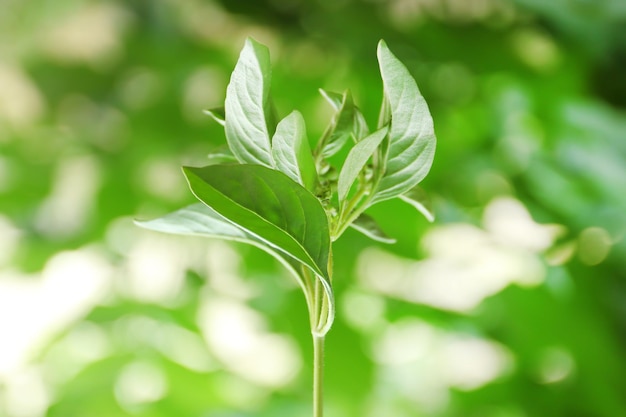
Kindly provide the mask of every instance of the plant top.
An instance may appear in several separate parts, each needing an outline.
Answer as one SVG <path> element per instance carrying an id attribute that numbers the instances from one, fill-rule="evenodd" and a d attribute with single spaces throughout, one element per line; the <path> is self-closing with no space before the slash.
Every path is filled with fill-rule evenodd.
<path id="1" fill-rule="evenodd" d="M 377 54 L 383 85 L 383 101 L 375 127 L 368 123 L 348 92 L 340 94 L 319 90 L 335 112 L 314 148 L 310 146 L 303 117 L 296 109 L 282 119 L 277 118 L 270 95 L 271 68 L 268 48 L 248 37 L 227 87 L 224 107 L 205 111 L 225 128 L 228 151 L 209 155 L 209 165 L 202 167 L 182 167 L 191 191 L 200 202 L 153 220 L 136 222 L 142 227 L 163 232 L 207 236 L 252 244 L 270 253 L 285 265 L 303 289 L 310 315 L 312 334 L 323 337 L 331 327 L 334 315 L 334 301 L 331 283 L 332 271 L 332 244 L 349 226 L 378 241 L 392 243 L 365 210 L 381 201 L 398 198 L 413 205 L 429 220 L 433 220 L 424 192 L 418 185 L 431 169 L 436 143 L 432 120 L 426 103 L 409 71 L 391 52 L 383 40 L 378 43 Z M 336 160 L 340 150 L 347 155 L 338 165 Z"/>

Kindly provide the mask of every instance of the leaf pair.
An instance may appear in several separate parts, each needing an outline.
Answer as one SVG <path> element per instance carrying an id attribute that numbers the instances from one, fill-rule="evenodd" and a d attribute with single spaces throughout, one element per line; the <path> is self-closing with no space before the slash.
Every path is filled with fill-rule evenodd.
<path id="1" fill-rule="evenodd" d="M 390 121 L 388 153 L 385 157 L 385 168 L 384 173 L 376 189 L 372 203 L 381 201 L 400 196 L 414 188 L 428 174 L 433 161 L 436 143 L 432 118 L 425 100 L 419 90 L 416 83 L 405 66 L 391 53 L 385 42 L 381 40 L 378 46 L 377 54 L 384 88 L 384 101 L 381 121 L 385 124 Z"/>
<path id="2" fill-rule="evenodd" d="M 314 187 L 316 175 L 313 159 L 307 137 L 304 119 L 299 112 L 294 111 L 282 120 L 275 128 L 275 134 L 271 138 L 270 133 L 274 128 L 271 123 L 272 114 L 269 96 L 271 73 L 269 52 L 265 46 L 249 38 L 246 42 L 231 77 L 226 94 L 224 123 L 227 142 L 237 160 L 243 164 L 258 164 L 284 172 L 293 180 L 310 190 Z"/>
<path id="3" fill-rule="evenodd" d="M 384 96 L 378 130 L 355 145 L 348 156 L 340 175 L 338 192 L 340 201 L 345 199 L 352 184 L 367 161 L 381 145 L 385 138 L 388 142 L 381 166 L 380 182 L 376 185 L 370 205 L 383 200 L 399 197 L 413 189 L 428 173 L 433 161 L 436 142 L 432 118 L 427 105 L 414 80 L 405 66 L 391 53 L 385 42 L 381 40 L 378 46 L 377 53 L 384 90 Z"/>

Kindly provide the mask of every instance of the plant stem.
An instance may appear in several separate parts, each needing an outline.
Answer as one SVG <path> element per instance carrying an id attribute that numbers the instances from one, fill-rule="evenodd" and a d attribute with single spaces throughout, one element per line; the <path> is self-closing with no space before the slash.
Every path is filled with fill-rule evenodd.
<path id="1" fill-rule="evenodd" d="M 325 337 L 313 334 L 313 339 L 313 384 L 313 417 L 323 417 L 323 373 L 324 351 L 324 343 Z"/>

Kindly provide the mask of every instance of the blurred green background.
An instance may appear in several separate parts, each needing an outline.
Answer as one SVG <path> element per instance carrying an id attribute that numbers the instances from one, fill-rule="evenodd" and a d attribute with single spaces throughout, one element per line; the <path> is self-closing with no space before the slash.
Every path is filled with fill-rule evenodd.
<path id="1" fill-rule="evenodd" d="M 275 0 L 0 1 L 0 417 L 160 416 L 271 417 L 310 416 L 310 338 L 304 300 L 298 288 L 276 262 L 257 249 L 214 241 L 162 235 L 135 228 L 131 219 L 155 217 L 194 201 L 179 170 L 182 164 L 203 165 L 208 152 L 225 143 L 223 129 L 200 111 L 222 104 L 229 75 L 248 35 L 269 46 L 274 66 L 272 90 L 281 116 L 296 108 L 304 114 L 311 141 L 319 137 L 332 111 L 316 90 L 342 91 L 348 87 L 373 126 L 382 94 L 375 54 L 376 42 L 382 37 L 415 76 L 434 117 L 439 142 L 433 170 L 422 185 L 432 196 L 437 219 L 432 225 L 399 200 L 378 204 L 370 212 L 398 242 L 386 247 L 350 231 L 335 245 L 337 320 L 327 339 L 326 404 L 328 417 L 538 417 L 626 417 L 626 3 L 622 0 Z"/>

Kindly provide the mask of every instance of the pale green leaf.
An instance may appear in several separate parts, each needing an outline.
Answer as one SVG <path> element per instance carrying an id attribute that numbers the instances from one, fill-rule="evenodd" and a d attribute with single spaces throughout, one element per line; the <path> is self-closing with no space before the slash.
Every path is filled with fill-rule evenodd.
<path id="1" fill-rule="evenodd" d="M 415 186 L 415 187 L 403 194 L 399 196 L 401 200 L 411 205 L 419 211 L 429 222 L 433 222 L 435 219 L 434 213 L 432 207 L 431 201 L 427 193 L 419 186 Z"/>
<path id="2" fill-rule="evenodd" d="M 354 105 L 353 116 L 353 125 L 352 132 L 356 142 L 369 135 L 369 129 L 365 118 L 360 110 Z M 319 90 L 323 97 L 327 100 L 334 110 L 338 111 L 341 109 L 344 98 L 344 96 L 338 93 L 331 92 L 321 89 Z"/>
<path id="3" fill-rule="evenodd" d="M 353 136 L 357 142 L 361 140 L 370 134 L 370 131 L 364 116 L 356 106 L 354 112 L 354 117 Z"/>
<path id="4" fill-rule="evenodd" d="M 274 166 L 271 150 L 270 137 L 270 130 L 267 121 L 271 114 L 269 110 L 269 93 L 271 73 L 269 52 L 266 47 L 250 38 L 248 38 L 233 72 L 227 89 L 225 103 L 225 131 L 227 141 L 233 153 L 241 163 L 249 163 L 265 165 L 270 167 Z"/>
<path id="5" fill-rule="evenodd" d="M 322 95 L 337 112 L 335 116 L 339 127 L 335 132 L 335 136 L 329 141 L 326 151 L 323 155 L 326 157 L 331 156 L 342 148 L 350 137 L 349 135 L 342 136 L 341 133 L 345 133 L 347 130 L 351 130 L 351 135 L 355 141 L 359 141 L 363 138 L 369 135 L 369 128 L 365 119 L 361 111 L 354 104 L 351 98 L 347 92 L 343 95 L 321 89 L 318 89 Z M 352 105 L 352 120 L 350 124 L 348 108 L 344 105 Z M 344 110 L 342 112 L 342 106 L 344 106 Z M 336 125 L 331 124 L 331 127 Z"/>
<path id="6" fill-rule="evenodd" d="M 341 169 L 338 180 L 338 193 L 339 201 L 344 201 L 346 198 L 352 185 L 369 160 L 385 137 L 388 131 L 388 127 L 383 127 L 360 141 L 351 149 Z"/>
<path id="7" fill-rule="evenodd" d="M 342 94 L 331 92 L 329 92 L 325 90 L 320 88 L 319 91 L 320 93 L 327 101 L 333 108 L 336 111 L 340 110 L 342 104 L 343 98 Z"/>
<path id="8" fill-rule="evenodd" d="M 224 145 L 216 148 L 211 153 L 207 155 L 208 163 L 210 165 L 220 164 L 237 163 L 237 159 L 232 153 L 228 146 Z"/>
<path id="9" fill-rule="evenodd" d="M 305 124 L 303 117 L 299 112 L 294 111 L 282 120 L 278 125 L 272 141 L 272 150 L 277 169 L 283 172 L 293 180 L 302 185 L 309 190 L 313 190 L 316 176 L 315 166 L 309 143 L 307 138 Z"/>
<path id="10" fill-rule="evenodd" d="M 293 258 L 277 250 L 261 239 L 233 224 L 209 207 L 202 203 L 196 203 L 156 219 L 144 221 L 134 221 L 139 226 L 151 230 L 166 233 L 182 235 L 190 235 L 221 239 L 249 244 L 256 246 L 273 256 L 285 266 L 304 290 L 305 286 L 300 271 L 300 262 Z"/>
<path id="11" fill-rule="evenodd" d="M 223 217 L 209 207 L 202 203 L 196 203 L 168 214 L 156 219 L 143 221 L 135 220 L 135 224 L 147 229 L 166 233 L 184 235 L 194 235 L 246 242 L 251 241 L 258 241 L 258 238 L 229 222 Z"/>
<path id="12" fill-rule="evenodd" d="M 328 221 L 324 210 L 319 200 L 308 191 L 281 172 L 258 165 L 214 165 L 201 168 L 184 167 L 183 169 L 192 191 L 196 197 L 228 220 L 306 265 L 319 276 L 328 279 L 328 264 L 330 249 L 330 241 Z"/>
<path id="13" fill-rule="evenodd" d="M 391 117 L 389 149 L 386 156 L 385 171 L 378 185 L 372 203 L 396 197 L 410 190 L 426 176 L 430 169 L 434 156 L 436 141 L 432 119 L 426 103 L 419 90 L 415 81 L 407 69 L 390 51 L 385 43 L 381 41 L 378 46 L 378 58 L 384 89 L 384 95 Z M 385 122 L 386 115 L 382 114 L 381 122 Z"/>
<path id="14" fill-rule="evenodd" d="M 393 238 L 389 237 L 380 227 L 376 221 L 370 216 L 363 213 L 352 223 L 350 225 L 351 227 L 372 239 L 383 243 L 392 244 L 397 241 Z"/>
<path id="15" fill-rule="evenodd" d="M 341 150 L 353 135 L 354 119 L 354 115 L 355 107 L 350 94 L 347 91 L 342 97 L 342 101 L 340 106 L 333 116 L 331 121 L 317 147 L 316 154 L 320 154 L 324 158 L 331 157 Z M 337 98 L 333 96 L 329 96 L 333 104 Z"/>

